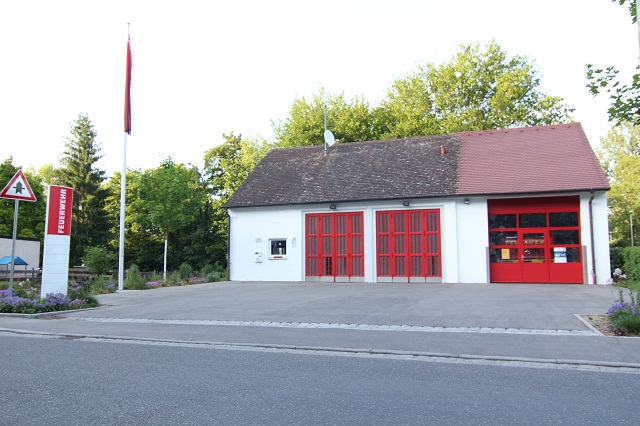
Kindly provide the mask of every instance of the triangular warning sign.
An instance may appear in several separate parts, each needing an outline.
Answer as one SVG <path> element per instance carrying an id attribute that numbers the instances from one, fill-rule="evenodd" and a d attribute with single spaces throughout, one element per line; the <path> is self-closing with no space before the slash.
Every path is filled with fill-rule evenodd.
<path id="1" fill-rule="evenodd" d="M 0 198 L 4 198 L 25 201 L 36 201 L 36 198 L 21 169 L 19 169 L 2 191 L 0 194 Z"/>

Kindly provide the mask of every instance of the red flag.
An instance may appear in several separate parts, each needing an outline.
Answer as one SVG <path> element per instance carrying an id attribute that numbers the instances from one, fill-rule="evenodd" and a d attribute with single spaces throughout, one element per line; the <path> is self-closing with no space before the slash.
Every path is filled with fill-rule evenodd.
<path id="1" fill-rule="evenodd" d="M 127 44 L 126 76 L 125 83 L 125 96 L 124 119 L 124 131 L 129 134 L 131 134 L 131 107 L 130 94 L 131 80 L 132 58 L 130 44 L 130 36 L 129 36 Z"/>

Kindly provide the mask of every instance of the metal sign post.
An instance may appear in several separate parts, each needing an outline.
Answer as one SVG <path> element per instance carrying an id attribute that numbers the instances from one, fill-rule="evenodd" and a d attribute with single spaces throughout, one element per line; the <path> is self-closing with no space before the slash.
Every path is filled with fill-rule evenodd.
<path id="1" fill-rule="evenodd" d="M 19 169 L 5 187 L 0 193 L 0 198 L 13 199 L 14 201 L 13 234 L 12 239 L 12 248 L 10 268 L 10 278 L 8 292 L 10 298 L 13 294 L 13 286 L 15 263 L 15 249 L 17 237 L 18 212 L 19 200 L 30 201 L 37 201 L 21 169 Z"/>
<path id="2" fill-rule="evenodd" d="M 10 298 L 13 294 L 13 285 L 15 265 L 15 249 L 17 237 L 17 226 L 18 210 L 19 202 L 16 198 L 15 203 L 14 210 L 13 226 L 12 243 L 12 247 L 10 267 L 10 277 L 8 291 L 8 295 Z"/>

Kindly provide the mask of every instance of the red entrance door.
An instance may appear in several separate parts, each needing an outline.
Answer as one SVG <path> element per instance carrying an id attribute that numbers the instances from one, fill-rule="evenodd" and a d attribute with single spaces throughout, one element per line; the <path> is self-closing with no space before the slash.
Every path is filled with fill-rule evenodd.
<path id="1" fill-rule="evenodd" d="M 579 197 L 567 197 L 497 200 L 489 200 L 489 224 L 490 266 L 491 282 L 548 283 L 580 283 L 584 281 L 582 263 L 579 220 Z"/>
<path id="2" fill-rule="evenodd" d="M 341 276 L 345 282 L 353 277 L 364 277 L 363 224 L 363 212 L 350 212 L 346 213 L 307 214 L 305 218 L 306 224 L 306 277 L 330 278 L 334 280 Z"/>
<path id="3" fill-rule="evenodd" d="M 411 211 L 381 211 L 377 213 L 377 271 L 378 277 L 418 279 L 442 277 L 440 254 L 440 225 L 439 210 L 413 210 Z"/>
<path id="4" fill-rule="evenodd" d="M 541 283 L 549 282 L 549 262 L 546 254 L 548 251 L 548 231 L 544 228 L 533 228 L 529 229 L 520 229 L 518 232 L 518 238 L 522 243 L 521 249 L 522 255 L 520 259 L 522 282 Z"/>

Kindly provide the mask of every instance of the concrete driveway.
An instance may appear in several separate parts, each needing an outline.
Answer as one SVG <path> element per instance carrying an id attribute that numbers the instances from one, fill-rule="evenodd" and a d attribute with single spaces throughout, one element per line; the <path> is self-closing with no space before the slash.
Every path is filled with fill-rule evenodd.
<path id="1" fill-rule="evenodd" d="M 618 288 L 581 285 L 486 284 L 383 284 L 357 283 L 352 284 L 268 282 L 223 282 L 181 287 L 173 287 L 142 291 L 131 291 L 99 296 L 104 308 L 72 314 L 77 317 L 130 318 L 145 319 L 296 322 L 389 325 L 404 325 L 446 327 L 487 327 L 496 328 L 589 330 L 574 314 L 604 314 L 617 296 Z"/>

